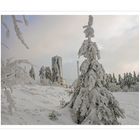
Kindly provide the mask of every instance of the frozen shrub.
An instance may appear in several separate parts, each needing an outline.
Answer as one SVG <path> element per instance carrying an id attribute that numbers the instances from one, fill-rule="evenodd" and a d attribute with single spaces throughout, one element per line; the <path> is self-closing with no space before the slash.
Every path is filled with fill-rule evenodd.
<path id="1" fill-rule="evenodd" d="M 58 115 L 55 111 L 53 111 L 48 115 L 50 116 L 48 116 L 50 120 L 54 120 L 52 121 L 58 120 L 57 114 Z"/>

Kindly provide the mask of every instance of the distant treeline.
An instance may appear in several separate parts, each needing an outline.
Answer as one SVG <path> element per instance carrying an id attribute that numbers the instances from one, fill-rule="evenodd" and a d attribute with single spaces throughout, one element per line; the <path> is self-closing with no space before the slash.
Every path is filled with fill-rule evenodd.
<path id="1" fill-rule="evenodd" d="M 104 82 L 104 86 L 109 90 L 113 92 L 121 92 L 119 91 L 128 92 L 138 92 L 139 90 L 139 74 L 136 74 L 135 70 L 133 73 L 129 72 L 130 73 L 124 73 L 122 77 L 121 74 L 117 75 L 117 76 L 116 78 L 115 74 L 106 74 L 105 80 Z"/>

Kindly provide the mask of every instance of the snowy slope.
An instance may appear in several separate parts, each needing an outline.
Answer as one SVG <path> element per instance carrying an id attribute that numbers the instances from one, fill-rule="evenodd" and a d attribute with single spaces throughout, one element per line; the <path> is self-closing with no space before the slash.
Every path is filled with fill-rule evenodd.
<path id="1" fill-rule="evenodd" d="M 60 102 L 63 98 L 67 103 L 69 101 L 71 97 L 70 98 L 69 94 L 65 88 L 60 87 L 42 86 L 38 85 L 22 86 L 18 85 L 13 88 L 13 91 L 12 96 L 16 104 L 16 111 L 15 111 L 12 116 L 8 111 L 7 103 L 6 98 L 3 93 L 3 90 L 2 93 L 1 122 L 3 124 L 53 124 L 51 125 L 60 124 L 76 124 L 72 121 L 71 117 L 70 112 L 68 108 L 62 109 L 60 103 Z M 138 113 L 139 109 L 138 104 L 138 93 L 113 93 L 116 98 L 120 103 L 121 107 L 125 109 L 126 115 L 126 119 L 121 120 L 119 121 L 123 124 L 138 124 Z M 50 120 L 48 116 L 53 111 L 55 111 L 57 115 L 58 120 Z"/>
<path id="2" fill-rule="evenodd" d="M 138 125 L 139 123 L 139 93 L 137 92 L 125 92 L 121 93 L 115 92 L 117 93 L 113 93 L 113 94 L 119 102 L 121 107 L 124 109 L 126 117 L 126 119 L 120 119 L 120 122 L 125 125 Z"/>
<path id="3" fill-rule="evenodd" d="M 14 115 L 10 115 L 10 113 L 8 113 L 8 107 L 7 109 L 6 99 L 4 95 L 2 95 L 2 124 L 67 124 L 65 123 L 71 124 L 73 123 L 70 117 L 70 116 L 69 112 L 63 115 L 63 109 L 61 109 L 60 102 L 60 100 L 64 99 L 66 102 L 70 100 L 70 98 L 68 94 L 63 88 L 57 87 L 49 87 L 36 85 L 32 86 L 25 86 L 24 87 L 18 86 L 14 87 L 14 89 L 12 95 L 14 100 L 16 104 L 16 109 L 15 113 L 12 114 Z M 53 121 L 49 119 L 48 115 L 53 111 L 53 110 L 58 112 L 61 115 L 58 115 L 58 120 Z M 64 114 L 66 112 L 65 110 Z"/>

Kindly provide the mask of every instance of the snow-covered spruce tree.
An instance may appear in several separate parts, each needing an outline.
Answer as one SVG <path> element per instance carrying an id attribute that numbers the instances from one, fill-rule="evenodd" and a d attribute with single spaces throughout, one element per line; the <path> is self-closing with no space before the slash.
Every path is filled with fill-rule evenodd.
<path id="1" fill-rule="evenodd" d="M 46 81 L 46 85 L 52 85 L 52 74 L 51 70 L 49 66 L 48 65 L 45 69 L 45 75 Z"/>
<path id="2" fill-rule="evenodd" d="M 45 75 L 45 68 L 46 67 L 42 66 L 39 71 L 40 81 L 41 84 L 45 84 L 45 78 L 46 80 Z"/>
<path id="3" fill-rule="evenodd" d="M 137 76 L 137 82 L 139 82 L 139 73 Z"/>
<path id="4" fill-rule="evenodd" d="M 35 72 L 33 66 L 32 66 L 29 72 L 30 77 L 35 80 Z"/>
<path id="5" fill-rule="evenodd" d="M 45 69 L 45 78 L 51 80 L 52 80 L 52 75 L 51 70 L 49 66 L 48 65 Z"/>
<path id="6" fill-rule="evenodd" d="M 108 90 L 112 92 L 116 92 L 121 91 L 121 89 L 119 83 L 118 83 L 114 73 L 113 75 L 110 74 L 106 74 L 105 79 L 105 84 L 103 86 L 107 88 Z"/>
<path id="7" fill-rule="evenodd" d="M 74 120 L 77 124 L 92 124 L 96 125 L 99 124 L 110 125 L 114 125 L 119 124 L 117 118 L 121 117 L 123 118 L 124 117 L 124 113 L 122 109 L 120 109 L 119 104 L 118 102 L 110 92 L 104 87 L 103 86 L 102 82 L 104 78 L 103 77 L 105 76 L 105 72 L 102 66 L 98 61 L 99 58 L 100 60 L 100 55 L 96 42 L 92 42 L 91 38 L 94 37 L 94 31 L 92 27 L 93 22 L 93 18 L 90 14 L 88 24 L 82 28 L 85 28 L 84 32 L 87 39 L 85 40 L 84 41 L 79 51 L 79 58 L 82 54 L 86 59 L 83 62 L 80 67 L 81 74 L 78 79 L 77 85 L 74 91 L 74 94 L 69 104 L 70 108 L 71 108 L 72 116 Z"/>
<path id="8" fill-rule="evenodd" d="M 54 56 L 53 58 L 52 56 L 52 78 L 53 84 L 60 85 L 64 85 L 63 80 L 62 65 L 62 57 L 58 56 Z"/>
<path id="9" fill-rule="evenodd" d="M 118 76 L 118 83 L 122 89 L 122 84 L 123 80 L 120 74 Z"/>
<path id="10" fill-rule="evenodd" d="M 135 70 L 133 73 L 133 79 L 134 83 L 137 82 L 137 78 Z"/>
<path id="11" fill-rule="evenodd" d="M 116 83 L 117 85 L 117 80 L 114 73 L 113 74 L 112 79 L 113 77 L 113 83 Z"/>

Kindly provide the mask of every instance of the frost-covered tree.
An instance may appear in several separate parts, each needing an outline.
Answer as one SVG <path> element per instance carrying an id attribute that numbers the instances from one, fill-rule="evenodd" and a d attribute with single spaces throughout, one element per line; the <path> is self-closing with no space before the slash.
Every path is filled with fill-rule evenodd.
<path id="1" fill-rule="evenodd" d="M 139 90 L 139 81 L 137 80 L 137 76 L 135 71 L 134 70 L 133 75 L 131 73 L 132 77 L 132 80 L 130 88 L 130 91 L 134 92 L 138 92 Z"/>
<path id="2" fill-rule="evenodd" d="M 122 109 L 120 109 L 118 101 L 113 96 L 110 91 L 109 91 L 103 86 L 102 82 L 104 78 L 105 74 L 105 72 L 102 66 L 98 61 L 99 58 L 100 60 L 100 53 L 97 46 L 96 42 L 94 42 L 90 39 L 95 36 L 94 35 L 94 31 L 92 27 L 93 22 L 93 18 L 90 14 L 88 24 L 82 28 L 86 29 L 84 31 L 86 39 L 87 38 L 83 43 L 78 53 L 79 57 L 83 55 L 86 59 L 83 62 L 80 67 L 81 74 L 78 79 L 76 88 L 74 90 L 74 94 L 69 104 L 72 114 L 74 121 L 78 124 L 107 124 L 109 125 L 114 124 L 119 124 L 117 118 L 121 117 L 123 118 L 124 117 L 124 113 Z"/>
<path id="3" fill-rule="evenodd" d="M 112 82 L 117 84 L 117 80 L 114 73 L 113 74 L 112 79 L 113 81 Z"/>
<path id="4" fill-rule="evenodd" d="M 107 84 L 104 85 L 108 90 L 112 92 L 116 92 L 121 91 L 120 85 L 119 84 L 115 76 L 115 74 L 111 75 L 112 74 L 106 74 L 105 80 L 106 82 L 105 83 Z"/>
<path id="5" fill-rule="evenodd" d="M 44 85 L 52 85 L 52 75 L 50 67 L 46 66 L 48 67 L 42 66 L 39 71 L 40 81 L 41 84 Z"/>
<path id="6" fill-rule="evenodd" d="M 131 86 L 133 82 L 133 78 L 131 73 L 130 72 L 125 74 L 124 75 L 124 86 L 127 86 L 129 89 L 130 87 Z"/>
<path id="7" fill-rule="evenodd" d="M 120 86 L 122 82 L 122 78 L 120 74 L 118 76 L 118 83 Z"/>
<path id="8" fill-rule="evenodd" d="M 112 83 L 113 82 L 113 78 L 111 74 L 109 74 L 109 82 Z"/>
<path id="9" fill-rule="evenodd" d="M 107 89 L 112 92 L 118 92 L 122 91 L 120 87 L 121 86 L 115 83 L 109 83 L 108 88 Z"/>
<path id="10" fill-rule="evenodd" d="M 43 79 L 45 78 L 45 67 L 43 65 L 40 69 L 39 74 L 40 78 Z"/>
<path id="11" fill-rule="evenodd" d="M 128 80 L 127 82 L 129 89 L 133 83 L 133 78 L 131 73 L 129 72 L 128 76 Z"/>
<path id="12" fill-rule="evenodd" d="M 130 73 L 124 73 L 124 76 L 122 82 L 123 80 L 122 84 L 121 88 L 122 88 L 124 92 L 134 92 L 139 91 L 139 82 L 137 78 L 137 76 L 134 70 L 133 74 L 129 72 Z"/>
<path id="13" fill-rule="evenodd" d="M 46 67 L 42 66 L 39 71 L 40 81 L 41 84 L 44 84 L 45 76 L 45 68 Z"/>
<path id="14" fill-rule="evenodd" d="M 115 76 L 115 74 L 111 75 L 112 74 L 106 74 L 106 79 L 105 77 L 106 84 L 104 86 L 110 91 L 115 92 L 120 91 L 129 92 L 133 92 L 138 91 L 139 87 L 139 84 L 137 78 L 136 72 L 134 70 L 133 75 L 131 72 L 127 73 L 124 73 L 124 74 L 123 78 L 119 73 L 118 78 L 118 82 L 117 79 Z"/>
<path id="15" fill-rule="evenodd" d="M 137 76 L 137 82 L 139 82 L 139 73 Z"/>
<path id="16" fill-rule="evenodd" d="M 62 66 L 62 58 L 59 56 L 56 56 L 52 57 L 52 80 L 55 84 L 62 85 L 63 85 L 63 81 Z"/>
<path id="17" fill-rule="evenodd" d="M 133 73 L 133 83 L 136 84 L 137 80 L 137 76 L 135 70 Z"/>
<path id="18" fill-rule="evenodd" d="M 12 116 L 13 110 L 16 110 L 15 103 L 14 99 L 13 98 L 11 93 L 13 92 L 13 88 L 12 87 L 17 84 L 29 84 L 33 82 L 29 75 L 21 65 L 24 64 L 33 65 L 26 59 L 21 59 L 13 60 L 10 58 L 9 60 L 8 58 L 5 64 L 3 60 L 2 62 L 1 71 L 1 84 L 2 92 L 3 92 L 5 97 L 6 97 L 8 105 L 8 111 Z"/>
<path id="19" fill-rule="evenodd" d="M 46 85 L 52 85 L 52 75 L 50 67 L 47 66 L 45 69 L 45 73 L 46 83 L 45 81 Z"/>
<path id="20" fill-rule="evenodd" d="M 34 67 L 32 66 L 29 72 L 30 77 L 35 80 L 35 74 Z"/>
<path id="21" fill-rule="evenodd" d="M 45 78 L 51 80 L 52 82 L 52 75 L 50 67 L 47 66 L 45 69 Z"/>
<path id="22" fill-rule="evenodd" d="M 121 89 L 123 86 L 123 79 L 119 73 L 118 78 L 118 86 L 119 84 Z"/>
<path id="23" fill-rule="evenodd" d="M 13 60 L 10 58 L 11 59 L 7 59 L 6 64 L 3 64 L 1 68 L 2 72 L 1 75 L 1 79 L 2 83 L 6 83 L 4 85 L 6 84 L 7 86 L 14 85 L 18 83 L 19 84 L 24 83 L 28 83 L 32 82 L 31 78 L 29 76 L 28 72 L 26 72 L 26 70 L 22 67 L 22 63 L 23 64 L 33 65 L 26 59 L 21 59 Z"/>

